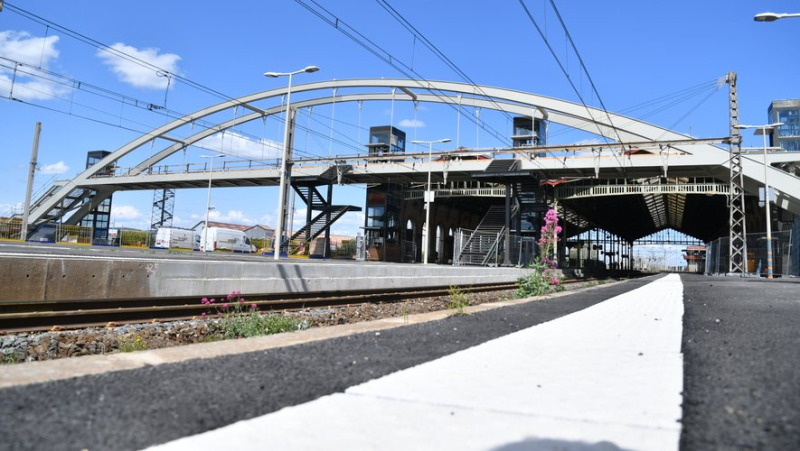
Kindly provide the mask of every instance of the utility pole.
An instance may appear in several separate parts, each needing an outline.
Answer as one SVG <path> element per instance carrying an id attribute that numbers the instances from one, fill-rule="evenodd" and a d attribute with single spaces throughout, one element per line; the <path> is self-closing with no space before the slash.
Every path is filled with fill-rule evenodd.
<path id="1" fill-rule="evenodd" d="M 30 166 L 29 170 L 23 214 L 22 226 L 20 234 L 20 238 L 23 242 L 27 240 L 29 214 L 33 183 L 37 164 L 39 140 L 41 129 L 41 122 L 36 122 L 34 138 L 32 149 Z M 2 0 L 0 0 L 0 10 L 2 7 Z"/>
<path id="2" fill-rule="evenodd" d="M 738 100 L 736 86 L 736 73 L 732 72 L 726 75 L 726 82 L 729 86 L 730 146 L 730 187 L 728 200 L 729 208 L 729 275 L 738 274 L 743 277 L 747 275 L 747 254 L 745 208 L 745 196 L 741 156 L 741 138 L 739 126 Z"/>

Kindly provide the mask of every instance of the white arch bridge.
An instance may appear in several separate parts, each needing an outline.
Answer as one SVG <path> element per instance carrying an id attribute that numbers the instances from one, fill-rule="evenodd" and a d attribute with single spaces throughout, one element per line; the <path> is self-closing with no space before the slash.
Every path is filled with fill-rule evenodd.
<path id="1" fill-rule="evenodd" d="M 569 211 L 570 232 L 577 233 L 593 224 L 630 241 L 670 227 L 706 241 L 721 235 L 728 226 L 727 188 L 730 177 L 730 151 L 720 144 L 729 144 L 729 138 L 697 139 L 628 117 L 545 96 L 506 89 L 450 82 L 401 79 L 354 79 L 317 82 L 292 86 L 292 94 L 301 99 L 291 103 L 289 164 L 294 184 L 316 185 L 380 183 L 389 180 L 421 187 L 429 171 L 441 190 L 440 196 L 447 196 L 447 190 L 479 189 L 476 181 L 490 181 L 502 190 L 505 176 L 537 178 L 558 186 L 550 192 Z M 501 111 L 513 115 L 533 117 L 598 135 L 606 141 L 602 144 L 461 150 L 437 153 L 434 161 L 428 161 L 428 153 L 409 153 L 393 156 L 341 155 L 331 158 L 292 158 L 295 115 L 298 110 L 319 105 L 379 101 L 392 101 L 446 104 L 455 108 L 468 107 Z M 70 181 L 58 183 L 31 205 L 30 224 L 53 220 L 75 223 L 116 191 L 195 188 L 216 187 L 279 186 L 280 166 L 274 161 L 231 162 L 210 173 L 194 165 L 163 166 L 164 159 L 204 139 L 243 124 L 284 113 L 285 87 L 231 99 L 179 118 L 130 141 Z M 800 179 L 790 170 L 800 155 L 785 153 L 771 153 L 767 169 L 778 207 L 800 215 Z M 761 153 L 741 155 L 744 191 L 754 196 L 763 184 L 765 172 Z M 147 157 L 123 170 L 120 160 L 140 149 Z M 233 110 L 233 119 L 217 120 L 224 112 Z M 493 195 L 504 195 L 504 191 L 495 190 Z M 588 195 L 593 189 L 603 195 Z M 613 185 L 625 188 L 602 188 Z"/>

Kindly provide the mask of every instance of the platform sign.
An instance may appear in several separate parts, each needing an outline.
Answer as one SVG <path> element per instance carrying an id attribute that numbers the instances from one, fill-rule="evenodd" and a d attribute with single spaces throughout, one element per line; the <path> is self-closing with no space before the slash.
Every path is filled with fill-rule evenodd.
<path id="1" fill-rule="evenodd" d="M 434 191 L 430 190 L 424 192 L 424 201 L 427 202 L 434 202 Z"/>

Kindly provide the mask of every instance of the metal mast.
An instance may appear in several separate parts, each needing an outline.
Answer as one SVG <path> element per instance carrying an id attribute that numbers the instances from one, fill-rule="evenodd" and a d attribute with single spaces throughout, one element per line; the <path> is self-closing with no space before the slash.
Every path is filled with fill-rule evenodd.
<path id="1" fill-rule="evenodd" d="M 171 227 L 173 222 L 174 203 L 175 191 L 172 189 L 154 190 L 153 207 L 151 217 L 151 230 L 156 230 L 161 227 Z"/>
<path id="2" fill-rule="evenodd" d="M 744 277 L 747 273 L 747 254 L 745 208 L 745 194 L 743 184 L 743 179 L 741 155 L 741 139 L 740 130 L 736 127 L 739 123 L 738 102 L 736 84 L 736 73 L 732 72 L 726 75 L 726 82 L 729 86 L 730 142 L 730 190 L 728 199 L 729 207 L 729 274 L 739 274 Z"/>

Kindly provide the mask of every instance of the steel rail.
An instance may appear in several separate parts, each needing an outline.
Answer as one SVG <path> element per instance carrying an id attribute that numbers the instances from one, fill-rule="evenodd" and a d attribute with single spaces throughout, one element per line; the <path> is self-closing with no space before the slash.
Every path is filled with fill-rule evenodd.
<path id="1" fill-rule="evenodd" d="M 187 297 L 177 297 L 48 301 L 38 302 L 0 302 L 0 332 L 9 333 L 72 329 L 138 323 L 184 320 L 200 317 L 204 312 L 218 312 L 214 307 L 203 304 L 197 296 Z M 243 296 L 247 305 L 255 304 L 261 312 L 288 311 L 372 303 L 396 302 L 404 300 L 447 296 L 451 287 L 440 286 L 421 289 L 402 288 L 385 290 L 373 290 L 268 294 L 252 294 Z M 479 292 L 509 290 L 517 287 L 516 283 L 492 283 L 459 287 L 464 292 Z M 217 308 L 227 300 L 227 295 L 207 296 L 216 299 Z"/>

